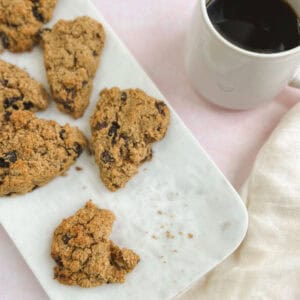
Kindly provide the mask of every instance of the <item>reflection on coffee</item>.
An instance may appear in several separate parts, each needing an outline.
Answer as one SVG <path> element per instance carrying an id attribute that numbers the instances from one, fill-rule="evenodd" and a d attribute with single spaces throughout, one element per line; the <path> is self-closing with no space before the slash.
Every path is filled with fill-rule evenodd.
<path id="1" fill-rule="evenodd" d="M 288 50 L 297 47 L 300 43 L 300 20 L 293 8 L 285 1 L 281 0 L 211 0 L 207 5 L 208 14 L 212 23 L 219 33 L 232 43 L 247 50 L 264 53 L 274 53 Z"/>

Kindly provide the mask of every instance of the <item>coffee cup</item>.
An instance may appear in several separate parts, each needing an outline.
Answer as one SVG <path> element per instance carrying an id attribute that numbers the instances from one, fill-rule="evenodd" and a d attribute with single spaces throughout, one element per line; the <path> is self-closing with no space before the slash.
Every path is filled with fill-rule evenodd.
<path id="1" fill-rule="evenodd" d="M 209 101 L 215 104 L 232 109 L 249 109 L 272 100 L 276 96 L 280 93 L 287 84 L 294 87 L 300 88 L 300 45 L 289 50 L 276 53 L 260 53 L 241 48 L 230 41 L 217 31 L 208 15 L 207 6 L 208 1 L 204 0 L 198 0 L 194 12 L 191 24 L 188 32 L 186 52 L 185 53 L 185 63 L 188 76 L 192 85 L 196 91 Z M 298 15 L 300 16 L 300 0 L 286 0 Z"/>

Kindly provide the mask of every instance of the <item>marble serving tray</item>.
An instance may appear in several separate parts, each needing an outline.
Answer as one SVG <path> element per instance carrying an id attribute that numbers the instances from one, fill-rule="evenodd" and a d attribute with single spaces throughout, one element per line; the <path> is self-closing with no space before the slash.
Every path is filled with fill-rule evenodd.
<path id="1" fill-rule="evenodd" d="M 66 300 L 87 299 L 117 299 L 147 299 L 151 300 L 170 299 L 176 296 L 222 261 L 235 250 L 244 237 L 247 227 L 247 215 L 245 207 L 238 195 L 203 150 L 176 114 L 172 109 L 171 122 L 166 138 L 161 142 L 154 145 L 154 156 L 152 161 L 144 164 L 137 175 L 122 189 L 114 193 L 107 190 L 100 181 L 93 157 L 85 151 L 76 164 L 84 169 L 78 173 L 73 166 L 66 177 L 57 178 L 49 184 L 26 195 L 0 199 L 0 218 L 1 222 L 50 298 Z M 63 218 L 69 216 L 85 204 L 87 199 L 92 199 L 99 207 L 111 209 L 117 217 L 111 238 L 119 245 L 133 249 L 140 255 L 141 261 L 132 273 L 128 275 L 126 284 L 112 284 L 90 289 L 64 286 L 53 280 L 53 270 L 54 262 L 50 256 L 50 246 L 53 231 Z M 83 118 L 76 121 L 59 112 L 53 103 L 47 111 L 37 114 L 41 117 L 56 120 L 62 123 L 68 122 L 81 128 L 88 137 L 90 134 L 88 121 L 98 97 L 99 91 L 105 87 L 119 86 L 123 88 L 139 87 L 152 96 L 164 99 L 162 95 L 91 3 L 86 0 L 60 0 L 55 11 L 55 16 L 49 26 L 61 18 L 70 19 L 83 15 L 88 15 L 102 22 L 105 28 L 107 38 L 100 68 L 95 79 L 91 103 Z M 37 47 L 31 53 L 19 54 L 3 53 L 0 58 L 24 68 L 35 78 L 47 86 L 41 49 Z"/>

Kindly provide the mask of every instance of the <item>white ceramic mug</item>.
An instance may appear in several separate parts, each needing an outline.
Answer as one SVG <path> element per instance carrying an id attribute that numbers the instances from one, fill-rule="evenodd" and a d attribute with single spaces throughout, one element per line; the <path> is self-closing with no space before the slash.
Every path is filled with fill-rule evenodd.
<path id="1" fill-rule="evenodd" d="M 300 46 L 287 51 L 271 54 L 265 54 L 247 51 L 234 45 L 223 37 L 214 27 L 209 18 L 206 5 L 208 1 L 204 0 L 198 0 L 197 4 L 188 36 L 187 46 L 185 58 L 186 67 L 188 75 L 194 88 L 209 101 L 221 106 L 234 109 L 248 109 L 273 99 L 288 84 L 300 88 L 300 74 L 297 75 L 296 72 L 300 65 Z M 289 3 L 300 17 L 300 0 L 288 0 Z"/>

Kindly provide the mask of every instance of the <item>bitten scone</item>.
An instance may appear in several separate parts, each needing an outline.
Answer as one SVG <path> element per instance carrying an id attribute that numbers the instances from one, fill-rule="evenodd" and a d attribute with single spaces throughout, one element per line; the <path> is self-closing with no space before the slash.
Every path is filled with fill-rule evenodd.
<path id="1" fill-rule="evenodd" d="M 142 90 L 136 89 L 130 89 L 122 91 L 118 88 L 104 89 L 100 95 L 100 99 L 90 120 L 91 132 L 92 132 L 91 147 L 100 170 L 100 176 L 105 185 L 112 191 L 114 191 L 124 186 L 131 177 L 136 174 L 140 165 L 144 162 L 151 159 L 152 155 L 152 144 L 157 141 L 161 140 L 165 135 L 169 124 L 170 118 L 169 110 L 163 102 L 155 99 L 145 94 Z"/>
<path id="2" fill-rule="evenodd" d="M 0 0 L 0 38 L 1 38 L 3 47 L 13 52 L 21 52 L 31 50 L 38 41 L 39 32 L 43 24 L 47 22 L 51 19 L 57 0 Z"/>
<path id="3" fill-rule="evenodd" d="M 78 285 L 85 288 L 98 286 L 107 283 L 124 283 L 126 274 L 133 270 L 139 261 L 139 256 L 131 250 L 125 248 L 121 249 L 111 241 L 109 239 L 115 217 L 111 211 L 97 208 L 91 201 L 88 201 L 84 208 L 80 209 L 72 216 L 62 221 L 55 231 L 53 237 L 51 250 L 51 254 L 56 263 L 54 270 L 54 276 L 60 283 L 68 285 Z"/>
<path id="4" fill-rule="evenodd" d="M 46 91 L 41 84 L 33 79 L 23 70 L 14 65 L 11 64 L 4 61 L 0 60 L 0 114 L 4 113 L 9 114 L 14 110 L 29 110 L 34 112 L 46 109 L 48 105 L 48 95 Z"/>
<path id="5" fill-rule="evenodd" d="M 49 83 L 53 97 L 57 104 L 58 108 L 62 111 L 71 115 L 75 118 L 81 117 L 88 105 L 93 85 L 93 79 L 96 73 L 99 63 L 101 54 L 104 44 L 105 35 L 102 25 L 96 21 L 88 17 L 79 17 L 72 21 L 59 20 L 51 30 L 44 30 L 42 34 L 42 45 L 44 49 L 44 56 L 45 66 Z"/>
<path id="6" fill-rule="evenodd" d="M 36 118 L 33 113 L 26 111 L 13 111 L 11 115 L 2 116 L 0 123 L 0 196 L 15 194 L 23 194 L 31 191 L 38 187 L 43 186 L 55 177 L 64 174 L 75 161 L 82 152 L 86 144 L 86 140 L 82 133 L 76 128 L 73 128 L 68 125 L 62 126 L 51 120 L 44 120 Z"/>

